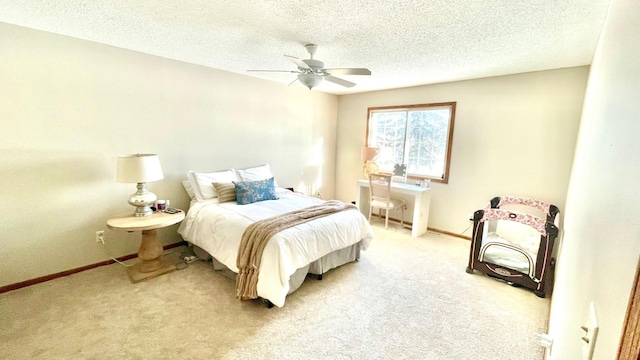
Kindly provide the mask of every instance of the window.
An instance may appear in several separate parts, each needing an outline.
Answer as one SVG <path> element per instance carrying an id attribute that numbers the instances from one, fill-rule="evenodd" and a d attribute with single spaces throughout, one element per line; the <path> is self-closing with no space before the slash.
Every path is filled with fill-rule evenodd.
<path id="1" fill-rule="evenodd" d="M 447 183 L 456 106 L 455 102 L 443 103 L 368 108 L 367 139 L 367 146 L 380 148 L 380 152 L 376 160 L 381 172 L 392 172 L 395 164 L 407 164 L 407 176 L 417 178 L 428 178 L 440 182 Z"/>

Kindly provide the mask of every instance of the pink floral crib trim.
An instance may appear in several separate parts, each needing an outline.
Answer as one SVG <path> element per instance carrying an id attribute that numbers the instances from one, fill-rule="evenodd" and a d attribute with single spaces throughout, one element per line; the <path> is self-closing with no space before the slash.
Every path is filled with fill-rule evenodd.
<path id="1" fill-rule="evenodd" d="M 546 213 L 546 214 L 550 214 L 551 204 L 543 201 L 531 198 L 512 196 L 501 196 L 503 197 L 494 198 L 490 203 L 486 205 L 484 209 L 499 208 L 503 205 L 513 204 L 524 205 L 536 208 Z M 494 200 L 499 199 L 498 203 L 494 205 Z"/>
<path id="2" fill-rule="evenodd" d="M 506 220 L 519 222 L 526 225 L 530 226 L 538 231 L 542 236 L 546 236 L 546 221 L 534 215 L 529 214 L 515 211 L 498 209 L 492 209 L 491 208 L 483 210 L 483 216 L 479 220 L 480 222 L 498 220 Z"/>

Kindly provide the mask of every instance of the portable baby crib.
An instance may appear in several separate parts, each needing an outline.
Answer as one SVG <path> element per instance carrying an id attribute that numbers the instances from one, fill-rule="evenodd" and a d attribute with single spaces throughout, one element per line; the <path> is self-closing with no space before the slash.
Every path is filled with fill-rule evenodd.
<path id="1" fill-rule="evenodd" d="M 553 255 L 554 244 L 559 231 L 559 209 L 554 205 L 538 200 L 527 198 L 509 196 L 493 198 L 486 207 L 473 213 L 473 231 L 470 249 L 469 263 L 466 272 L 471 273 L 477 270 L 489 276 L 503 280 L 510 284 L 522 286 L 534 291 L 537 296 L 544 298 L 552 290 L 555 262 Z M 527 208 L 529 212 L 501 209 L 505 205 L 512 205 L 508 207 Z M 546 219 L 530 214 L 531 207 L 537 209 L 545 215 Z"/>

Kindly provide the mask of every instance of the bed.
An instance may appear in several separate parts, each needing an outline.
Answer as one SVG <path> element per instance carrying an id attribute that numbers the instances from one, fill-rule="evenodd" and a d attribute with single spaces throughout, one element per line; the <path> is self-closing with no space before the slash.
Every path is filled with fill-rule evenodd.
<path id="1" fill-rule="evenodd" d="M 556 206 L 543 201 L 523 197 L 506 196 L 493 198 L 483 209 L 475 211 L 473 217 L 474 224 L 467 272 L 472 274 L 475 270 L 513 285 L 522 286 L 533 290 L 536 295 L 543 298 L 552 291 L 555 262 L 553 255 L 555 242 L 559 231 L 559 211 Z"/>
<path id="2" fill-rule="evenodd" d="M 233 275 L 239 272 L 237 261 L 243 234 L 248 226 L 259 221 L 324 203 L 321 199 L 308 196 L 275 186 L 275 180 L 272 195 L 276 199 L 256 201 L 240 205 L 240 196 L 231 201 L 224 197 L 225 189 L 220 187 L 209 188 L 210 184 L 233 184 L 237 187 L 244 183 L 265 181 L 273 178 L 267 164 L 261 167 L 212 173 L 188 173 L 189 183 L 182 183 L 189 194 L 194 196 L 187 214 L 178 231 L 185 241 L 193 245 L 196 253 L 200 257 L 211 255 L 214 269 Z M 284 306 L 286 296 L 298 288 L 308 273 L 319 276 L 336 267 L 358 259 L 362 250 L 366 250 L 373 237 L 373 231 L 366 218 L 356 209 L 348 209 L 334 214 L 330 214 L 284 230 L 276 234 L 266 243 L 259 267 L 259 276 L 257 282 L 257 295 L 269 305 Z"/>

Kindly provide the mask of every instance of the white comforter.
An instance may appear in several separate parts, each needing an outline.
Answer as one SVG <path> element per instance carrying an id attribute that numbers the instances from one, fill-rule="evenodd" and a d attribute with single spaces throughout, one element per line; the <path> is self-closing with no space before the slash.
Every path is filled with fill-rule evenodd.
<path id="1" fill-rule="evenodd" d="M 273 237 L 264 250 L 257 287 L 258 295 L 279 307 L 283 307 L 289 288 L 289 278 L 298 269 L 316 260 L 329 253 L 352 245 L 362 240 L 361 249 L 366 250 L 373 236 L 373 230 L 365 217 L 357 210 L 348 210 L 321 218 L 283 231 Z M 193 203 L 178 231 L 185 240 L 202 248 L 230 269 L 237 273 L 236 258 L 242 235 L 246 227 L 253 222 L 287 212 L 321 203 L 320 199 L 309 197 L 283 189 L 278 191 L 279 200 L 264 201 L 246 205 L 238 205 L 234 202 L 219 203 L 215 200 L 207 200 Z"/>

